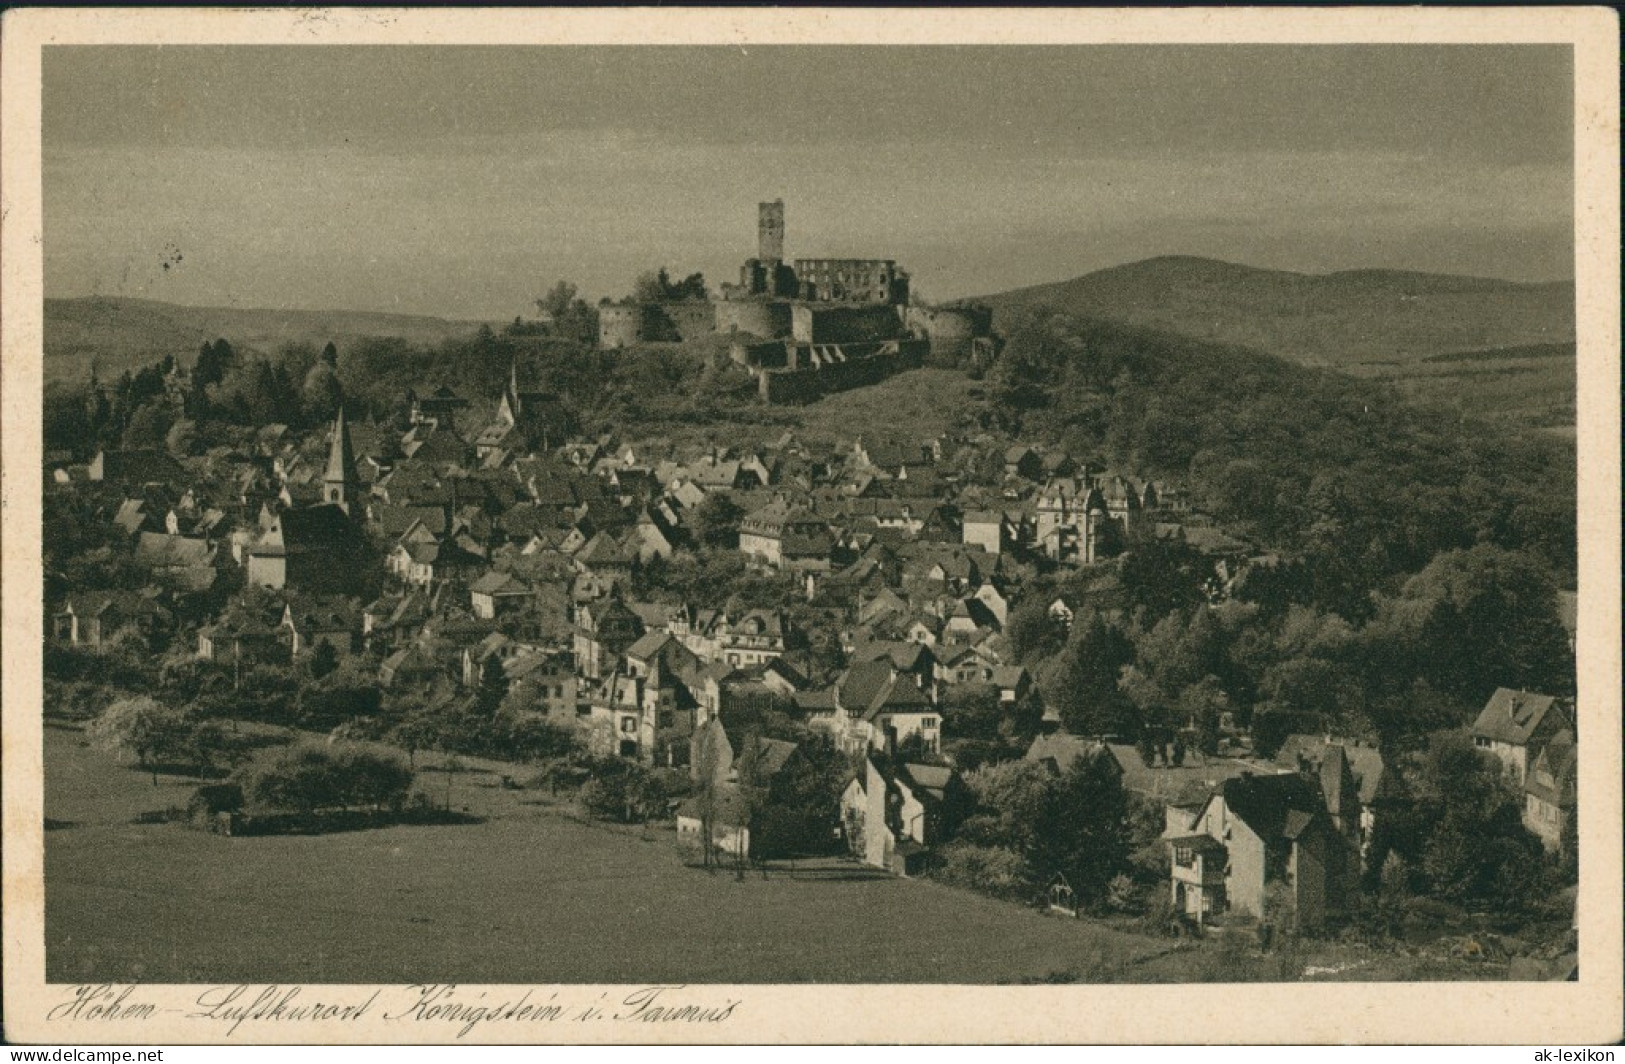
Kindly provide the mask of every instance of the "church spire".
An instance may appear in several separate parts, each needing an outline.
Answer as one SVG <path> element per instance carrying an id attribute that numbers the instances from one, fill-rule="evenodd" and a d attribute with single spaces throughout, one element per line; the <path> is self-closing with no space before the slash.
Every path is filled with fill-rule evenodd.
<path id="1" fill-rule="evenodd" d="M 341 506 L 346 513 L 350 513 L 350 506 L 359 493 L 359 485 L 354 456 L 344 410 L 341 402 L 330 438 L 329 454 L 324 476 L 324 502 Z"/>

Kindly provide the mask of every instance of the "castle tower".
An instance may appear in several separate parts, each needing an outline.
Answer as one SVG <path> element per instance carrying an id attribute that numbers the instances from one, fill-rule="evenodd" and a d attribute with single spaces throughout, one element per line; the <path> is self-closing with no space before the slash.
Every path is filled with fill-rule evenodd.
<path id="1" fill-rule="evenodd" d="M 324 475 L 324 503 L 339 505 L 346 513 L 350 513 L 351 503 L 359 497 L 359 483 L 353 451 L 343 408 L 341 403 L 331 437 L 329 456 Z"/>
<path id="2" fill-rule="evenodd" d="M 759 240 L 758 259 L 765 263 L 777 263 L 783 260 L 785 225 L 784 204 L 782 198 L 774 201 L 759 203 L 758 242 Z"/>

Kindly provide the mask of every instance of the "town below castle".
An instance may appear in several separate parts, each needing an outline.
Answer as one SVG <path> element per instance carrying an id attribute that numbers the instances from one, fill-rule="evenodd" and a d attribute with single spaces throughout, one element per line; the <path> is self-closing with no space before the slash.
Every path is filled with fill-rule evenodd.
<path id="1" fill-rule="evenodd" d="M 561 320 L 480 333 L 469 348 L 501 383 L 484 393 L 443 361 L 381 397 L 366 344 L 261 356 L 222 339 L 110 383 L 94 379 L 70 414 L 82 431 L 47 454 L 44 512 L 48 772 L 114 783 L 46 806 L 52 822 L 99 824 L 52 840 L 69 862 L 85 836 L 181 849 L 216 876 L 235 861 L 327 891 L 323 844 L 379 837 L 518 906 L 548 908 L 549 937 L 576 942 L 574 978 L 608 977 L 597 944 L 698 934 L 666 907 L 727 923 L 759 910 L 804 927 L 822 979 L 1271 978 L 1362 968 L 1381 977 L 1568 977 L 1576 962 L 1564 901 L 1576 875 L 1576 761 L 1572 604 L 1523 563 L 1482 542 L 1400 563 L 1370 547 L 1350 562 L 1285 549 L 1244 513 L 1313 511 L 1312 544 L 1357 532 L 1356 484 L 1326 473 L 1301 492 L 1265 491 L 1260 465 L 1199 451 L 1175 464 L 1124 425 L 1195 418 L 1157 409 L 1166 385 L 1123 399 L 1144 339 L 1068 323 L 1023 338 L 1024 378 L 1004 364 L 1014 345 L 981 305 L 923 306 L 895 260 L 787 258 L 785 206 L 760 203 L 757 251 L 721 289 L 671 283 L 595 307 L 593 328 L 569 337 Z M 655 381 L 746 380 L 734 421 L 657 428 L 584 401 L 599 379 L 560 388 L 558 364 L 603 366 L 642 359 Z M 926 434 L 884 417 L 810 431 L 773 416 L 931 387 L 982 405 Z M 136 935 L 96 956 L 53 929 L 53 974 L 122 978 L 151 946 Z M 868 949 L 866 903 L 897 936 L 936 943 L 902 967 Z M 971 912 L 998 942 L 1039 943 L 1015 952 L 956 947 L 950 930 Z M 366 976 L 365 958 L 407 932 L 392 927 L 335 968 L 335 980 Z M 794 884 L 742 904 L 708 893 L 717 882 Z M 794 979 L 800 969 L 758 959 L 706 973 Z M 704 361 L 703 377 L 660 376 L 672 351 Z M 53 901 L 57 929 L 75 926 L 84 897 Z M 1463 669 L 1447 651 L 1469 638 L 1488 650 Z M 1493 597 L 1511 587 L 1530 615 L 1512 619 Z M 402 864 L 402 891 L 439 891 Z M 1393 566 L 1362 586 L 1353 564 Z M 451 935 L 423 915 L 411 936 Z M 1118 957 L 1080 973 L 1078 956 Z M 1034 972 L 1027 957 L 1071 957 Z M 535 877 L 535 895 L 502 893 Z"/>

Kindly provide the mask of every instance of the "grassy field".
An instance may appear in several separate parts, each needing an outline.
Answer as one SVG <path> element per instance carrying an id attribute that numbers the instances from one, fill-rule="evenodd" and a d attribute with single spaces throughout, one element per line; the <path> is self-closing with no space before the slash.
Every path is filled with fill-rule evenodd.
<path id="1" fill-rule="evenodd" d="M 753 401 L 708 421 L 661 422 L 649 438 L 662 445 L 724 444 L 736 448 L 759 447 L 777 440 L 788 431 L 806 443 L 850 444 L 856 437 L 922 441 L 975 424 L 976 413 L 986 407 L 987 384 L 970 379 L 963 371 L 931 367 L 907 370 L 876 384 L 834 393 L 804 405 L 762 405 Z"/>
<path id="2" fill-rule="evenodd" d="M 173 825 L 132 825 L 136 813 L 186 802 L 193 781 L 147 776 L 82 746 L 79 732 L 47 728 L 47 968 L 51 981 L 408 982 L 431 979 L 470 982 L 999 982 L 1069 973 L 1087 978 L 1168 978 L 1171 942 L 1052 917 L 925 882 L 877 877 L 858 867 L 737 880 L 682 865 L 670 829 L 622 829 L 578 822 L 559 807 L 536 804 L 532 793 L 502 790 L 489 773 L 454 777 L 452 802 L 487 818 L 473 827 L 402 827 L 314 837 L 224 838 Z M 445 777 L 429 771 L 419 775 L 423 788 L 440 796 Z"/>
<path id="3" fill-rule="evenodd" d="M 1573 434 L 1575 414 L 1577 369 L 1573 345 L 1552 345 L 1552 349 L 1528 348 L 1461 353 L 1414 362 L 1368 362 L 1344 368 L 1350 375 L 1389 382 L 1409 399 L 1472 419 L 1490 422 L 1511 431 L 1536 431 Z"/>
<path id="4" fill-rule="evenodd" d="M 970 379 L 962 371 L 928 367 L 900 373 L 878 384 L 825 397 L 804 407 L 792 408 L 802 422 L 798 434 L 809 440 L 848 441 L 861 432 L 886 433 L 898 439 L 927 441 L 940 434 L 962 427 L 985 403 L 985 384 Z"/>
<path id="5" fill-rule="evenodd" d="M 1304 941 L 1285 954 L 1238 953 L 1217 939 L 1177 940 L 1140 934 L 1130 921 L 1066 920 L 922 880 L 897 879 L 839 861 L 738 879 L 683 865 L 670 827 L 623 827 L 583 821 L 563 801 L 499 786 L 503 764 L 464 759 L 468 770 L 448 777 L 432 762 L 419 765 L 419 788 L 483 819 L 467 826 L 406 826 L 302 837 L 225 838 L 174 824 L 134 824 L 137 814 L 185 804 L 197 780 L 145 774 L 86 747 L 79 731 L 55 725 L 46 729 L 46 962 L 49 981 L 243 982 L 692 983 L 948 983 L 1499 979 L 1506 964 L 1459 961 L 1432 951 L 1380 950 L 1342 941 Z"/>

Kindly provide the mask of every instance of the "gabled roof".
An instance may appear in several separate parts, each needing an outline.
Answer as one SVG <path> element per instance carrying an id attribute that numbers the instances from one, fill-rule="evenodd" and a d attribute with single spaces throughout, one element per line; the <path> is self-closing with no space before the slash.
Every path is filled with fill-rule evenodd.
<path id="1" fill-rule="evenodd" d="M 1385 793 L 1387 774 L 1385 765 L 1379 749 L 1371 744 L 1340 740 L 1329 740 L 1323 736 L 1307 734 L 1295 734 L 1286 738 L 1273 762 L 1285 769 L 1297 771 L 1306 763 L 1310 767 L 1322 772 L 1328 752 L 1335 748 L 1347 763 L 1357 785 L 1359 801 L 1363 805 L 1370 805 Z"/>
<path id="2" fill-rule="evenodd" d="M 1526 777 L 1525 792 L 1564 809 L 1573 806 L 1576 799 L 1577 769 L 1577 746 L 1573 733 L 1565 729 L 1552 738 L 1542 751 Z"/>
<path id="3" fill-rule="evenodd" d="M 906 763 L 899 768 L 897 775 L 906 783 L 917 798 L 934 800 L 939 802 L 945 799 L 947 790 L 952 784 L 956 774 L 953 768 L 943 765 L 932 765 L 916 763 Z"/>
<path id="4" fill-rule="evenodd" d="M 381 504 L 375 511 L 381 533 L 387 537 L 398 537 L 415 523 L 420 523 L 431 532 L 437 535 L 444 533 L 448 526 L 445 507 L 437 505 Z"/>
<path id="5" fill-rule="evenodd" d="M 1324 799 L 1316 783 L 1295 772 L 1264 776 L 1245 775 L 1224 781 L 1220 789 L 1228 811 L 1264 840 L 1295 839 L 1304 832 L 1317 816 L 1326 814 Z"/>
<path id="6" fill-rule="evenodd" d="M 762 737 L 757 737 L 754 752 L 748 744 L 742 744 L 740 751 L 735 760 L 736 766 L 753 753 L 755 760 L 755 775 L 758 783 L 765 783 L 780 771 L 797 750 L 798 744 L 788 741 Z"/>
<path id="7" fill-rule="evenodd" d="M 306 507 L 289 508 L 278 515 L 281 533 L 281 546 L 284 553 L 297 554 L 310 551 L 331 550 L 347 546 L 354 542 L 354 530 L 347 513 L 339 506 L 330 503 Z"/>
<path id="8" fill-rule="evenodd" d="M 1555 696 L 1498 688 L 1492 695 L 1472 727 L 1473 736 L 1517 746 L 1526 745 L 1559 700 Z"/>
<path id="9" fill-rule="evenodd" d="M 854 656 L 861 661 L 885 661 L 903 671 L 928 671 L 936 657 L 930 649 L 916 642 L 895 640 L 875 640 L 854 649 Z"/>
<path id="10" fill-rule="evenodd" d="M 1115 756 L 1104 743 L 1059 731 L 1048 734 L 1042 734 L 1036 737 L 1024 755 L 1024 760 L 1051 766 L 1058 773 L 1068 772 L 1078 759 L 1092 760 L 1103 755 L 1117 764 Z"/>
<path id="11" fill-rule="evenodd" d="M 665 631 L 647 631 L 631 644 L 625 652 L 627 657 L 642 661 L 651 661 L 664 650 L 666 644 L 676 642 L 675 638 Z"/>
<path id="12" fill-rule="evenodd" d="M 992 673 L 992 681 L 996 686 L 1014 688 L 1018 686 L 1027 675 L 1025 667 L 1019 665 L 1015 666 L 1000 665 L 993 668 Z"/>
<path id="13" fill-rule="evenodd" d="M 905 676 L 900 675 L 890 680 L 880 697 L 873 702 L 864 716 L 866 720 L 871 720 L 883 713 L 910 712 L 928 712 L 935 706 L 928 693 L 917 686 Z"/>
<path id="14" fill-rule="evenodd" d="M 893 667 L 888 660 L 872 660 L 854 665 L 847 669 L 836 684 L 836 691 L 840 704 L 849 710 L 867 708 L 882 696 L 892 677 Z"/>
<path id="15" fill-rule="evenodd" d="M 509 573 L 500 571 L 492 571 L 483 575 L 469 586 L 472 593 L 496 596 L 502 595 L 519 596 L 531 594 L 531 589 Z"/>

